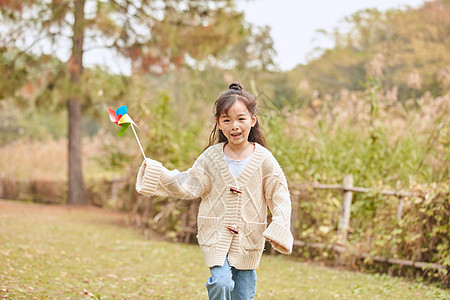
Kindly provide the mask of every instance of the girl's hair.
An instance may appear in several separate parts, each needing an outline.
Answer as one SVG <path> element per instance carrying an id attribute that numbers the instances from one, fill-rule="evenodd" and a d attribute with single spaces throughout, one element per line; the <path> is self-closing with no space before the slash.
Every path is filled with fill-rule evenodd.
<path id="1" fill-rule="evenodd" d="M 209 146 L 223 142 L 228 142 L 227 138 L 217 126 L 217 121 L 222 113 L 226 113 L 237 100 L 242 101 L 251 115 L 256 115 L 258 111 L 258 105 L 255 96 L 243 90 L 243 86 L 238 82 L 234 82 L 229 85 L 229 89 L 219 96 L 214 105 L 214 111 L 216 122 L 209 138 Z M 248 142 L 256 142 L 267 148 L 267 143 L 260 127 L 257 118 L 256 124 L 251 129 L 248 138 Z"/>

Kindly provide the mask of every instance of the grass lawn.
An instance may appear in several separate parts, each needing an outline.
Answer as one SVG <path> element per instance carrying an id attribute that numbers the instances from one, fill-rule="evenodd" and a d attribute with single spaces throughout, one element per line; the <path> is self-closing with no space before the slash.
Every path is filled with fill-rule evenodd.
<path id="1" fill-rule="evenodd" d="M 0 298 L 9 299 L 207 299 L 205 284 L 210 272 L 204 265 L 202 254 L 198 246 L 144 239 L 138 231 L 125 226 L 125 216 L 90 207 L 86 208 L 40 205 L 0 200 Z M 255 299 L 450 299 L 450 292 L 428 285 L 385 276 L 372 275 L 324 267 L 299 261 L 295 257 L 276 256 L 263 256 L 258 272 L 258 291 Z"/>

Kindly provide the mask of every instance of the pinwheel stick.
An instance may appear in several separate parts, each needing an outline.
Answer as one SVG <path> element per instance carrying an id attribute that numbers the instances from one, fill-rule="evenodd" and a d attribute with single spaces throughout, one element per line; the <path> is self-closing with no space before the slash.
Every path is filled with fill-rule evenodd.
<path id="1" fill-rule="evenodd" d="M 131 125 L 133 131 L 139 146 L 142 154 L 144 158 L 145 161 L 146 157 L 143 149 L 137 134 L 133 125 L 133 123 L 129 124 Z"/>

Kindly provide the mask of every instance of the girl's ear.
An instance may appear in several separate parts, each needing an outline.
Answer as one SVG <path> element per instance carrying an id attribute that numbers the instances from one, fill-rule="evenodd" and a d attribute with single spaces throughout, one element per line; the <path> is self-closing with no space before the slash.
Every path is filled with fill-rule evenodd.
<path id="1" fill-rule="evenodd" d="M 254 127 L 256 124 L 257 120 L 257 116 L 255 113 L 251 118 L 252 122 L 251 125 L 252 123 L 251 127 Z"/>
<path id="2" fill-rule="evenodd" d="M 220 124 L 219 125 L 219 120 L 220 119 L 216 118 L 216 127 L 221 130 L 222 130 Z"/>

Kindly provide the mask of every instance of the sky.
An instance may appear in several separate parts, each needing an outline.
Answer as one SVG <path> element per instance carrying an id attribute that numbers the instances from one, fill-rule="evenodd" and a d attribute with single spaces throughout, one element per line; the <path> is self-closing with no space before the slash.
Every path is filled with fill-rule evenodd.
<path id="1" fill-rule="evenodd" d="M 316 30 L 323 29 L 330 32 L 336 27 L 341 28 L 343 19 L 362 9 L 373 8 L 383 11 L 394 8 L 401 8 L 405 6 L 419 7 L 425 2 L 422 0 L 341 0 L 337 1 L 329 0 L 253 0 L 249 1 L 245 0 L 237 0 L 239 10 L 243 10 L 247 21 L 256 25 L 269 25 L 271 28 L 271 34 L 277 54 L 276 61 L 282 70 L 288 70 L 293 68 L 300 63 L 306 63 L 308 56 L 315 47 L 324 47 L 329 48 L 333 47 L 332 41 L 321 37 Z"/>
<path id="2" fill-rule="evenodd" d="M 271 27 L 271 35 L 274 41 L 274 46 L 277 52 L 277 56 L 275 60 L 283 71 L 289 70 L 301 63 L 306 63 L 314 48 L 332 48 L 333 44 L 331 40 L 325 38 L 316 31 L 322 29 L 330 32 L 336 27 L 343 28 L 342 19 L 362 9 L 373 8 L 383 11 L 394 8 L 404 8 L 405 6 L 418 7 L 423 4 L 425 0 L 307 0 L 236 0 L 238 10 L 244 11 L 245 19 L 249 22 L 259 26 L 267 25 Z M 94 50 L 86 53 L 84 60 L 84 66 L 91 66 L 96 64 L 107 65 L 112 72 L 130 74 L 130 64 L 124 59 L 120 59 L 112 53 L 106 53 L 101 50 Z"/>

